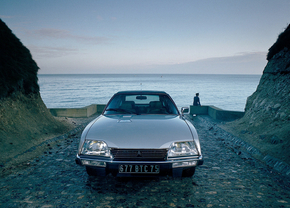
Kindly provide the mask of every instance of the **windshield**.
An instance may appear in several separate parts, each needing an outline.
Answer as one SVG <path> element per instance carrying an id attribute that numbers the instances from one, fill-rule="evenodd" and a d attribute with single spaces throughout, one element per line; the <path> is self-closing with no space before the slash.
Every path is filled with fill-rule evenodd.
<path id="1" fill-rule="evenodd" d="M 116 94 L 110 101 L 105 110 L 104 114 L 108 115 L 109 114 L 139 114 L 137 115 L 146 114 L 171 114 L 178 115 L 178 111 L 175 105 L 171 99 L 170 97 L 165 94 L 144 94 L 140 95 L 124 94 Z"/>

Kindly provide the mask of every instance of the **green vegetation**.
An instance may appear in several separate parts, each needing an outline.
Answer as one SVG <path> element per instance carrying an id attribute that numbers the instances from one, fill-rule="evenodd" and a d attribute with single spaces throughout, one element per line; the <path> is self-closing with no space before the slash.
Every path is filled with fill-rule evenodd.
<path id="1" fill-rule="evenodd" d="M 39 68 L 33 59 L 29 51 L 21 42 L 12 32 L 0 18 L 0 99 L 8 97 L 17 92 L 21 92 L 25 95 L 34 94 L 38 94 L 39 90 L 37 74 Z"/>
<path id="2" fill-rule="evenodd" d="M 286 28 L 284 32 L 283 32 L 279 35 L 277 40 L 270 48 L 267 55 L 267 60 L 269 60 L 276 54 L 282 50 L 286 47 L 289 49 L 290 49 L 290 23 L 287 28 Z"/>

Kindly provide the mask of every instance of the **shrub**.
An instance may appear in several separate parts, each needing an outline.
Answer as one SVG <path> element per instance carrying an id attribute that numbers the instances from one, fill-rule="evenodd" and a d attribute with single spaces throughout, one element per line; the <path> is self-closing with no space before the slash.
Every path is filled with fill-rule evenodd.
<path id="1" fill-rule="evenodd" d="M 36 63 L 32 58 L 30 52 L 12 32 L 0 18 L 0 99 L 7 97 L 11 95 L 16 92 L 21 92 L 26 95 L 39 93 L 39 88 L 37 74 L 39 68 Z"/>
<path id="2" fill-rule="evenodd" d="M 282 50 L 286 47 L 289 49 L 290 49 L 290 23 L 283 33 L 281 33 L 278 37 L 277 41 L 272 45 L 268 51 L 267 58 L 267 60 L 269 60 L 276 54 Z"/>

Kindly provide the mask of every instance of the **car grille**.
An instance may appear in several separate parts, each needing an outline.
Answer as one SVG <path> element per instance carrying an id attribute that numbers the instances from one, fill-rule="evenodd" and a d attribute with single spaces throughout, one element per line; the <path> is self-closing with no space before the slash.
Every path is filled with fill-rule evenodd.
<path id="1" fill-rule="evenodd" d="M 139 149 L 141 150 L 135 149 L 120 149 L 112 148 L 111 150 L 112 156 L 113 154 L 114 161 L 165 161 L 167 156 L 167 149 Z"/>

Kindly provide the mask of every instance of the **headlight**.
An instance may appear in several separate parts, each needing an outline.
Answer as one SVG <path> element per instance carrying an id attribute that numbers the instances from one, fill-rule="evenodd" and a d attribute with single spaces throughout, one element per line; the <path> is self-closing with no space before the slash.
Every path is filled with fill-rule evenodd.
<path id="1" fill-rule="evenodd" d="M 94 155 L 101 156 L 110 157 L 110 151 L 106 143 L 102 141 L 88 140 L 86 140 L 83 146 L 81 154 L 88 155 Z"/>
<path id="2" fill-rule="evenodd" d="M 168 153 L 168 157 L 172 157 L 187 156 L 198 155 L 196 148 L 193 141 L 187 141 L 185 142 L 176 142 L 172 143 L 169 149 Z"/>

